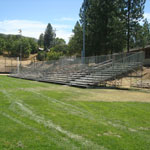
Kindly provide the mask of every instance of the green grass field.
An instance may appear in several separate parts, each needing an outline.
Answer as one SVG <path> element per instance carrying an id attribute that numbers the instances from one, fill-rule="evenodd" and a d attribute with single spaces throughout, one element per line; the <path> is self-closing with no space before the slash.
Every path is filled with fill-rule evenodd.
<path id="1" fill-rule="evenodd" d="M 36 82 L 12 78 L 5 76 L 0 76 L 0 150 L 150 150 L 150 91 L 146 90 L 140 90 L 134 89 L 130 90 L 96 89 L 83 89 L 59 85 Z"/>

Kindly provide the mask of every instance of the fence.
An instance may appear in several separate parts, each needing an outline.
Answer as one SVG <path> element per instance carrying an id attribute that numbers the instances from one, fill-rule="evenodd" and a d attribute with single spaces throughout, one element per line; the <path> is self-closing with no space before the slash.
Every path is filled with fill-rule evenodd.
<path id="1" fill-rule="evenodd" d="M 100 67 L 106 63 L 108 65 L 107 67 L 113 66 L 118 63 L 124 64 L 123 65 L 123 66 L 130 62 L 131 63 L 140 62 L 144 61 L 143 60 L 144 55 L 143 52 L 138 52 L 140 53 L 125 53 L 109 55 L 95 56 L 90 57 L 86 57 L 84 58 L 85 62 L 83 64 L 81 58 L 76 58 L 68 57 L 57 60 L 46 61 L 40 62 L 33 62 L 29 65 L 26 65 L 25 68 L 22 64 L 19 69 L 20 71 L 21 72 L 19 73 L 24 72 L 24 74 L 28 73 L 33 74 L 39 73 L 40 74 L 43 76 L 44 76 L 49 73 L 55 72 L 56 73 L 62 72 L 66 74 L 71 72 L 84 71 L 84 70 L 92 72 L 90 71 L 94 70 L 93 71 L 96 69 L 96 71 L 99 70 L 95 68 L 102 68 Z M 14 74 L 18 73 L 18 70 L 15 71 L 17 72 L 13 72 Z"/>
<path id="2" fill-rule="evenodd" d="M 120 53 L 122 54 L 105 55 L 97 56 L 85 57 L 84 60 L 84 64 L 82 61 L 81 57 L 67 57 L 56 60 L 47 61 L 33 62 L 29 65 L 21 65 L 19 69 L 20 71 L 24 71 L 28 73 L 28 72 L 32 72 L 33 75 L 34 73 L 35 72 L 39 72 L 43 74 L 47 73 L 48 72 L 58 72 L 62 71 L 66 73 L 68 72 L 81 70 L 86 68 L 90 70 L 94 65 L 109 61 L 113 60 L 117 60 L 125 57 L 129 55 L 131 55 L 131 52 L 130 54 L 126 53 Z"/>
<path id="3" fill-rule="evenodd" d="M 2 57 L 1 55 L 0 60 L 0 73 L 10 73 L 17 69 L 18 64 L 19 66 L 19 62 L 18 58 L 14 57 Z"/>

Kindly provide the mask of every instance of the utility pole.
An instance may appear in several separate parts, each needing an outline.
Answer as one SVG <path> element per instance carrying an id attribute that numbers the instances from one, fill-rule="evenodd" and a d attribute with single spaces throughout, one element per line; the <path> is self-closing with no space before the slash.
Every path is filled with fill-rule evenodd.
<path id="1" fill-rule="evenodd" d="M 82 59 L 82 63 L 85 63 L 85 29 L 86 19 L 85 15 L 86 9 L 86 0 L 84 0 L 84 4 L 83 17 L 83 49 L 81 55 Z"/>

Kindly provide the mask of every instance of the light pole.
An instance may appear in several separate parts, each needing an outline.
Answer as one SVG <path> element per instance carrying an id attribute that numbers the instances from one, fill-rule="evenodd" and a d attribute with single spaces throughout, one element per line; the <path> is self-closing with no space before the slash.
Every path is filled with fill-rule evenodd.
<path id="1" fill-rule="evenodd" d="M 84 6 L 83 15 L 83 49 L 81 55 L 82 59 L 82 63 L 85 63 L 85 27 L 86 19 L 85 15 L 86 9 L 86 1 L 88 0 L 84 0 L 83 8 Z"/>
<path id="2" fill-rule="evenodd" d="M 22 56 L 22 44 L 21 42 L 20 49 L 20 64 L 21 66 Z M 22 35 L 22 30 L 20 28 L 18 31 L 20 35 L 20 39 Z"/>

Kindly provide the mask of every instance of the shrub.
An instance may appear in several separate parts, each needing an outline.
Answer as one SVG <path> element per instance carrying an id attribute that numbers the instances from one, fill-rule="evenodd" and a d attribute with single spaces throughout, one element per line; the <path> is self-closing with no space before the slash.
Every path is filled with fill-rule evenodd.
<path id="1" fill-rule="evenodd" d="M 39 61 L 43 61 L 46 60 L 47 54 L 45 51 L 40 51 L 42 52 L 38 52 L 37 58 Z"/>
<path id="2" fill-rule="evenodd" d="M 48 52 L 47 56 L 47 60 L 56 60 L 60 58 L 63 54 L 62 52 L 58 52 L 50 51 L 52 52 Z"/>

